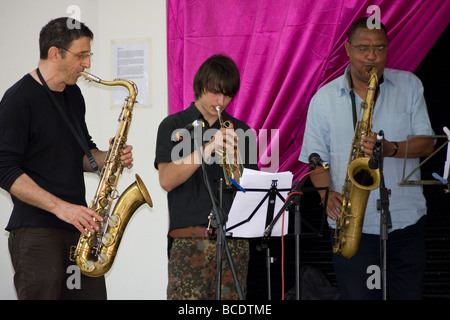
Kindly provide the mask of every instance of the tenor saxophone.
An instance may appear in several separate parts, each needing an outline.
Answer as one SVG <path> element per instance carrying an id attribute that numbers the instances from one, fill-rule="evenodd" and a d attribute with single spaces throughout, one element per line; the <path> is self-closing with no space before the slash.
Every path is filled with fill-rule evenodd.
<path id="1" fill-rule="evenodd" d="M 136 181 L 132 184 L 119 196 L 117 189 L 118 179 L 123 169 L 120 157 L 125 147 L 129 128 L 132 118 L 132 113 L 137 94 L 137 86 L 130 80 L 116 79 L 112 81 L 104 81 L 86 72 L 81 72 L 86 80 L 96 82 L 108 86 L 123 86 L 128 89 L 129 95 L 125 100 L 119 119 L 119 127 L 107 153 L 104 165 L 100 174 L 100 180 L 94 198 L 91 202 L 89 207 L 95 211 L 103 218 L 103 222 L 95 220 L 100 229 L 94 233 L 89 232 L 85 235 L 81 234 L 77 246 L 72 246 L 70 254 L 70 260 L 75 262 L 83 274 L 92 277 L 100 277 L 110 270 L 114 261 L 122 236 L 129 221 L 137 209 L 146 202 L 152 208 L 152 200 L 144 184 L 139 176 L 135 175 Z M 114 199 L 118 199 L 113 209 L 110 213 Z"/>
<path id="2" fill-rule="evenodd" d="M 342 190 L 343 198 L 341 217 L 336 223 L 335 236 L 335 244 L 333 248 L 333 252 L 341 255 L 348 259 L 354 256 L 357 252 L 359 247 L 367 202 L 371 191 L 379 186 L 380 182 L 380 175 L 378 169 L 371 169 L 368 164 L 369 158 L 365 157 L 360 147 L 361 135 L 374 137 L 375 135 L 372 129 L 372 124 L 373 112 L 375 101 L 376 89 L 378 84 L 377 69 L 373 67 L 367 71 L 370 77 L 365 97 L 360 106 L 360 113 L 363 108 L 362 119 L 357 122 L 354 137 L 352 143 L 350 156 L 344 185 Z"/>

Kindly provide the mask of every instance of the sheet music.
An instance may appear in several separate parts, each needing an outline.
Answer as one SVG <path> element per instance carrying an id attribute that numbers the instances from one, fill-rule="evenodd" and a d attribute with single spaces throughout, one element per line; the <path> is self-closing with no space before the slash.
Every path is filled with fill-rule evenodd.
<path id="1" fill-rule="evenodd" d="M 232 227 L 248 219 L 253 212 L 272 186 L 272 181 L 277 179 L 277 189 L 291 189 L 293 176 L 292 172 L 271 173 L 244 168 L 243 174 L 240 180 L 240 185 L 245 189 L 261 189 L 261 192 L 257 191 L 237 192 L 228 216 L 228 220 L 226 224 L 226 228 L 233 228 L 229 231 L 237 238 L 254 238 L 263 237 L 266 226 L 266 221 L 268 202 L 268 198 L 249 221 L 235 228 Z M 271 236 L 281 236 L 282 219 L 281 217 L 274 226 Z M 282 199 L 277 196 L 275 201 L 274 218 L 282 207 L 284 203 Z M 288 228 L 288 213 L 286 212 L 284 219 L 284 225 L 283 234 L 287 234 Z M 280 191 L 285 200 L 289 191 Z"/>

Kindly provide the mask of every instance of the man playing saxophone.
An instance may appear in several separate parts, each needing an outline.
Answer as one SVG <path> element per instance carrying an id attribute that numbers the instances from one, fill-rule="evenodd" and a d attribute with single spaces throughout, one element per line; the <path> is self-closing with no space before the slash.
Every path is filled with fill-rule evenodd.
<path id="1" fill-rule="evenodd" d="M 99 229 L 93 219 L 103 220 L 96 212 L 86 207 L 84 178 L 83 171 L 93 171 L 93 167 L 50 97 L 55 97 L 74 127 L 78 127 L 81 139 L 86 141 L 87 147 L 101 170 L 106 152 L 98 150 L 89 133 L 84 119 L 85 113 L 84 99 L 76 82 L 81 72 L 90 67 L 92 31 L 82 23 L 66 17 L 52 20 L 42 28 L 39 39 L 40 57 L 38 68 L 27 74 L 6 92 L 0 104 L 0 186 L 11 194 L 14 206 L 7 228 L 10 233 L 9 242 L 12 264 L 15 271 L 14 282 L 18 299 L 106 299 L 105 277 L 91 278 L 81 275 L 81 286 L 79 290 L 69 290 L 66 284 L 67 268 L 74 263 L 69 261 L 70 247 L 77 244 L 80 234 Z M 131 168 L 133 159 L 130 146 L 123 150 L 121 158 L 125 167 Z M 45 84 L 50 90 L 46 91 Z"/>
<path id="2" fill-rule="evenodd" d="M 247 124 L 228 114 L 225 110 L 239 90 L 240 82 L 239 70 L 233 60 L 223 55 L 213 55 L 201 65 L 194 78 L 194 88 L 195 100 L 187 109 L 166 117 L 160 125 L 158 130 L 155 165 L 159 172 L 159 180 L 162 187 L 168 194 L 170 224 L 169 229 L 169 281 L 167 289 L 167 297 L 174 300 L 185 299 L 215 299 L 216 263 L 216 245 L 214 228 L 209 224 L 213 206 L 206 184 L 209 183 L 215 199 L 219 202 L 222 194 L 222 213 L 227 214 L 231 206 L 234 193 L 226 192 L 220 193 L 220 178 L 225 179 L 222 167 L 218 161 L 211 161 L 219 151 L 233 153 L 234 147 L 238 145 L 237 136 L 235 130 L 240 129 L 249 133 L 248 137 L 256 143 L 256 137 Z M 230 239 L 228 242 L 239 281 L 245 291 L 249 254 L 249 245 L 246 240 Z M 205 162 L 206 177 L 201 166 L 201 160 L 194 144 L 198 137 L 198 131 L 194 127 L 193 140 L 187 132 L 182 142 L 173 141 L 174 132 L 199 120 L 205 125 L 204 139 L 200 126 L 200 136 L 205 143 L 199 142 L 198 146 Z M 222 299 L 238 299 L 238 293 L 226 255 L 224 255 L 223 264 Z M 245 156 L 243 165 L 248 168 L 257 169 L 257 163 L 250 163 Z M 188 148 L 182 150 L 181 154 L 172 152 L 182 143 L 187 144 Z M 228 128 L 222 127 L 219 116 L 231 124 Z M 241 139 L 238 147 L 244 146 L 247 154 L 249 144 Z M 235 171 L 234 177 L 239 183 L 239 173 Z M 208 139 L 206 132 L 212 132 Z"/>
<path id="3" fill-rule="evenodd" d="M 311 100 L 307 118 L 304 140 L 299 160 L 307 163 L 310 153 L 317 153 L 326 161 L 330 163 L 330 169 L 311 176 L 311 180 L 316 187 L 331 187 L 326 210 L 330 227 L 336 228 L 335 220 L 342 218 L 343 199 L 341 192 L 345 180 L 358 109 L 365 96 L 368 89 L 369 76 L 368 69 L 376 68 L 378 81 L 373 112 L 373 132 L 384 131 L 383 149 L 384 163 L 384 175 L 386 187 L 391 190 L 390 207 L 392 222 L 387 244 L 387 293 L 389 299 L 421 299 L 423 276 L 426 258 L 424 236 L 426 205 L 421 186 L 402 187 L 398 185 L 401 180 L 407 135 L 433 135 L 420 80 L 408 72 L 385 68 L 388 50 L 387 30 L 381 22 L 379 28 L 369 28 L 368 18 L 361 18 L 352 24 L 345 47 L 350 62 L 343 75 L 321 88 Z M 348 259 L 339 254 L 333 254 L 333 263 L 341 299 L 382 299 L 382 290 L 367 287 L 369 266 L 380 266 L 380 213 L 377 209 L 376 203 L 380 196 L 379 189 L 372 189 L 366 207 L 359 249 L 354 257 Z M 415 168 L 419 162 L 419 157 L 430 155 L 434 148 L 433 140 L 428 138 L 416 138 L 409 141 L 406 170 Z M 376 137 L 362 136 L 359 145 L 366 158 L 372 156 Z M 420 180 L 420 171 L 414 178 Z M 333 229 L 332 236 L 334 245 L 334 233 Z M 321 193 L 322 202 L 325 196 Z"/>

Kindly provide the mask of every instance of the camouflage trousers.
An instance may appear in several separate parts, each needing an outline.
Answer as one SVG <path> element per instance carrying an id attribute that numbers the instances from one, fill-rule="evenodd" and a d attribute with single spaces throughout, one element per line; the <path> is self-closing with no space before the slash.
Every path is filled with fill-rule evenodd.
<path id="1" fill-rule="evenodd" d="M 181 300 L 188 299 L 211 300 L 216 298 L 216 278 L 217 270 L 216 241 L 208 239 L 175 238 L 172 245 L 168 266 L 169 280 L 168 278 L 167 297 L 168 300 Z M 238 278 L 244 294 L 245 295 L 248 270 L 249 254 L 249 244 L 247 240 L 229 239 L 227 241 Z M 235 300 L 239 299 L 232 271 L 224 247 L 223 254 L 222 265 L 221 300 Z"/>

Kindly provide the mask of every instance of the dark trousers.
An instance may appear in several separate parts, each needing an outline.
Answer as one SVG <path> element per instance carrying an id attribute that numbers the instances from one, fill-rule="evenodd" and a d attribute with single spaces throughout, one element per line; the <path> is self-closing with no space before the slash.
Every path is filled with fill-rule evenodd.
<path id="1" fill-rule="evenodd" d="M 70 247 L 77 244 L 80 233 L 63 229 L 32 227 L 23 227 L 11 231 L 9 238 L 9 248 L 12 264 L 15 271 L 14 278 L 14 283 L 19 300 L 30 299 L 42 299 L 51 300 L 62 299 L 66 300 L 87 299 L 106 299 L 106 288 L 104 276 L 96 278 L 88 277 L 75 268 L 74 263 L 69 260 Z"/>
<path id="2" fill-rule="evenodd" d="M 394 300 L 417 300 L 422 299 L 423 285 L 423 278 L 426 261 L 426 252 L 424 235 L 425 217 L 423 217 L 415 224 L 403 229 L 390 232 L 388 236 L 387 247 L 386 277 L 387 299 Z M 347 259 L 338 254 L 333 254 L 333 263 L 340 294 L 340 299 L 351 300 L 379 300 L 383 298 L 380 258 L 380 237 L 376 235 L 363 234 L 358 252 L 354 257 Z M 334 245 L 334 229 L 331 239 Z"/>

